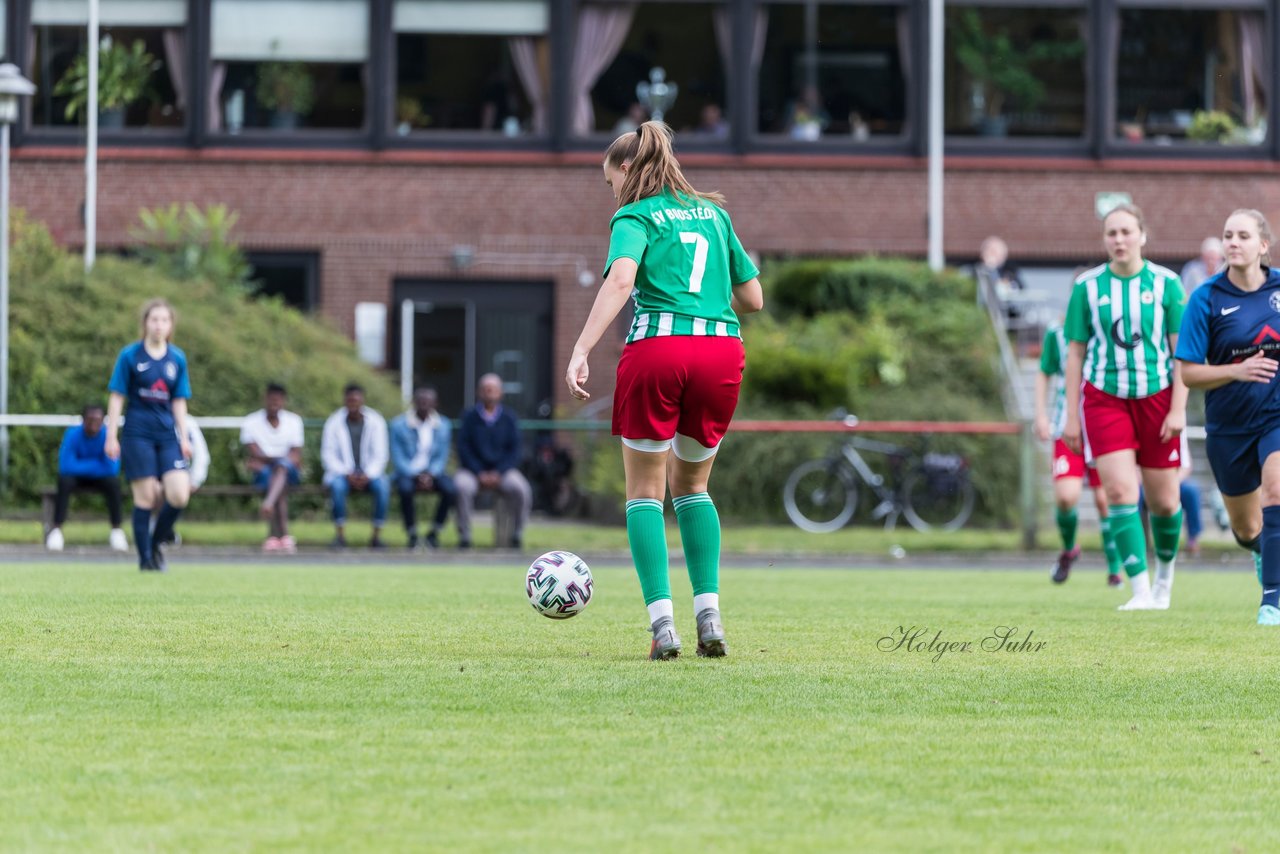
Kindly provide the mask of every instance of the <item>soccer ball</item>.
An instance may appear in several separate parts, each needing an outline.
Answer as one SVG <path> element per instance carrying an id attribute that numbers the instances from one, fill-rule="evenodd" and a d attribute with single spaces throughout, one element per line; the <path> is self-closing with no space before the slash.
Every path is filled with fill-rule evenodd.
<path id="1" fill-rule="evenodd" d="M 583 610 L 591 600 L 593 589 L 592 575 L 586 563 L 575 554 L 565 551 L 553 551 L 542 555 L 531 564 L 526 575 L 526 592 L 531 605 L 539 613 L 553 619 L 566 619 L 574 616 Z"/>

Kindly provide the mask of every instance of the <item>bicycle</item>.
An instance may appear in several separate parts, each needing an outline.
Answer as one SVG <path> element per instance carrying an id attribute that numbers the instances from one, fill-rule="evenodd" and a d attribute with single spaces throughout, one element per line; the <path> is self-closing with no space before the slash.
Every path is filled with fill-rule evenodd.
<path id="1" fill-rule="evenodd" d="M 972 514 L 976 497 L 967 460 L 960 455 L 931 452 L 926 449 L 918 455 L 899 445 L 850 435 L 825 458 L 802 463 L 788 477 L 783 490 L 784 505 L 791 522 L 803 530 L 814 533 L 832 532 L 846 525 L 856 512 L 859 496 L 858 478 L 872 491 L 879 503 L 870 511 L 873 519 L 884 519 L 885 530 L 894 530 L 900 515 L 916 530 L 924 532 L 937 529 L 952 531 L 964 525 Z M 861 451 L 888 457 L 893 486 L 869 466 Z M 855 415 L 843 418 L 850 427 L 858 423 Z"/>

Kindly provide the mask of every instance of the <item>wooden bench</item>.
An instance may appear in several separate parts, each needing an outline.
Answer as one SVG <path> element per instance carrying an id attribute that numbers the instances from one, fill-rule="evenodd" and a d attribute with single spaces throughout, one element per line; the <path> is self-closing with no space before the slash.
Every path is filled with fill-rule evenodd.
<path id="1" fill-rule="evenodd" d="M 264 494 L 257 487 L 247 484 L 205 484 L 197 492 L 193 498 L 209 497 L 216 498 L 256 497 Z M 513 536 L 515 519 L 500 496 L 495 496 L 493 509 L 495 544 L 508 544 Z M 49 486 L 41 490 L 41 513 L 43 535 L 47 536 L 52 527 L 56 505 L 57 486 Z M 328 491 L 320 484 L 309 483 L 290 487 L 289 496 L 324 497 Z M 391 501 L 398 501 L 393 487 Z M 126 489 L 124 498 L 127 502 L 129 497 Z"/>
<path id="2" fill-rule="evenodd" d="M 263 491 L 250 484 L 205 484 L 195 493 L 194 498 L 206 497 L 219 498 L 256 497 L 263 495 Z M 52 527 L 56 505 L 57 486 L 50 486 L 41 489 L 41 512 L 43 531 L 46 536 Z M 303 484 L 289 488 L 289 496 L 324 496 L 327 492 L 321 484 Z M 124 501 L 130 500 L 127 488 L 124 495 Z"/>

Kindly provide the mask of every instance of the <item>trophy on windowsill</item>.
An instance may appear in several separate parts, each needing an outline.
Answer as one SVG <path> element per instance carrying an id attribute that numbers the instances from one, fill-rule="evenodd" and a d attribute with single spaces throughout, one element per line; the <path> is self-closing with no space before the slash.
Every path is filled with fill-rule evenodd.
<path id="1" fill-rule="evenodd" d="M 649 82 L 641 82 L 636 85 L 637 100 L 648 110 L 652 120 L 663 121 L 665 112 L 671 109 L 677 97 L 679 87 L 674 83 L 667 83 L 665 70 L 660 67 L 653 67 L 649 73 Z"/>

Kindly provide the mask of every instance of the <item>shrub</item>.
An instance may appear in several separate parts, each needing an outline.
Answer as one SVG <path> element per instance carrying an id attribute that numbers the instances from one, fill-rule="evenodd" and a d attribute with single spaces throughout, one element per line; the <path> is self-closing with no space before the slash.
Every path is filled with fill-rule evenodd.
<path id="1" fill-rule="evenodd" d="M 139 336 L 139 307 L 150 297 L 164 297 L 174 304 L 178 317 L 174 342 L 187 353 L 192 370 L 192 415 L 246 413 L 261 406 L 262 389 L 269 380 L 283 382 L 290 391 L 290 408 L 309 418 L 324 418 L 341 404 L 343 385 L 353 380 L 366 386 L 369 405 L 391 417 L 401 406 L 396 387 L 356 358 L 353 342 L 325 320 L 307 317 L 273 299 L 249 300 L 243 292 L 217 286 L 205 280 L 178 281 L 140 261 L 100 256 L 91 276 L 85 277 L 80 259 L 58 248 L 44 227 L 19 217 L 15 217 L 11 300 L 10 411 L 18 413 L 78 413 L 86 401 L 106 402 L 106 385 L 119 349 Z M 29 500 L 56 477 L 56 453 L 61 431 L 45 429 L 12 429 L 10 488 L 15 498 Z M 208 435 L 212 454 L 210 483 L 242 481 L 238 455 L 230 453 L 235 437 L 222 431 Z"/>

